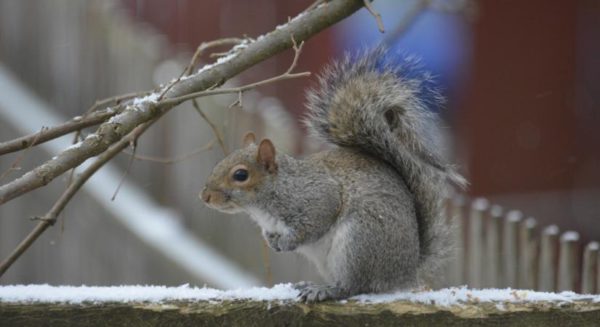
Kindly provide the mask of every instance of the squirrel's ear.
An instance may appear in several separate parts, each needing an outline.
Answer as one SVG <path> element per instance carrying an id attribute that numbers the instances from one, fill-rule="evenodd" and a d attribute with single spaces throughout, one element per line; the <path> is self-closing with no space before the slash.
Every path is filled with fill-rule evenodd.
<path id="1" fill-rule="evenodd" d="M 273 173 L 277 171 L 277 165 L 275 161 L 276 150 L 272 142 L 268 139 L 263 139 L 260 143 L 258 149 L 257 160 L 268 172 Z"/>
<path id="2" fill-rule="evenodd" d="M 250 131 L 243 136 L 242 141 L 243 146 L 246 147 L 250 145 L 251 144 L 255 144 L 256 142 L 256 137 L 254 133 Z"/>

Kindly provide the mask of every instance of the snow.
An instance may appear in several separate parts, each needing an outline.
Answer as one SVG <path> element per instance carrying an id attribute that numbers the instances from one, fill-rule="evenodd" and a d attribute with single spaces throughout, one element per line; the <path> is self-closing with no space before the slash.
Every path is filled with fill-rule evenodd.
<path id="1" fill-rule="evenodd" d="M 502 207 L 498 205 L 492 205 L 490 209 L 490 213 L 492 217 L 501 217 L 502 213 Z"/>
<path id="2" fill-rule="evenodd" d="M 478 198 L 474 200 L 472 204 L 472 208 L 478 211 L 482 211 L 488 208 L 489 203 L 486 199 L 482 198 Z"/>
<path id="3" fill-rule="evenodd" d="M 570 242 L 578 241 L 580 237 L 579 238 L 579 233 L 578 233 L 574 231 L 566 231 L 561 237 L 561 241 L 565 242 L 572 241 Z"/>
<path id="4" fill-rule="evenodd" d="M 513 222 L 520 222 L 522 219 L 522 214 L 520 211 L 516 210 L 512 210 L 507 213 L 507 217 L 508 221 Z"/>
<path id="5" fill-rule="evenodd" d="M 246 48 L 249 44 L 253 42 L 250 38 L 242 40 L 242 42 L 236 45 L 229 50 L 226 55 L 218 58 L 216 62 L 209 64 L 207 64 L 199 68 L 195 73 L 190 75 L 182 76 L 178 79 L 171 80 L 171 84 L 178 81 L 176 80 L 183 81 L 196 76 L 201 73 L 210 69 L 216 66 L 224 63 L 231 60 L 237 56 L 242 49 Z"/>
<path id="6" fill-rule="evenodd" d="M 94 133 L 87 135 L 85 139 L 86 140 L 100 140 L 100 136 Z"/>
<path id="7" fill-rule="evenodd" d="M 83 286 L 52 286 L 45 284 L 41 285 L 18 285 L 0 286 L 0 302 L 35 303 L 62 302 L 74 304 L 88 302 L 96 303 L 101 302 L 155 302 L 188 300 L 193 301 L 218 301 L 240 299 L 249 299 L 258 301 L 293 300 L 298 296 L 298 291 L 292 288 L 291 284 L 278 284 L 272 288 L 256 287 L 246 289 L 226 290 L 219 290 L 211 288 L 202 288 L 192 287 L 187 284 L 177 287 L 155 286 L 119 286 L 105 287 Z"/>
<path id="8" fill-rule="evenodd" d="M 195 75 L 197 75 L 214 67 L 214 66 L 222 64 L 231 60 L 239 55 L 239 52 L 232 52 L 227 55 L 222 57 L 219 57 L 215 63 L 205 65 L 198 70 Z M 194 76 L 193 75 L 186 77 L 188 78 L 192 76 Z"/>
<path id="9" fill-rule="evenodd" d="M 537 223 L 535 219 L 535 218 L 530 217 L 525 220 L 525 226 L 530 229 L 532 229 L 536 227 Z"/>
<path id="10" fill-rule="evenodd" d="M 285 28 L 291 23 L 296 21 L 303 17 L 308 13 L 306 12 L 301 12 L 296 16 L 288 21 L 287 23 L 279 25 L 276 26 L 276 30 L 279 30 Z"/>
<path id="11" fill-rule="evenodd" d="M 155 103 L 157 102 L 160 95 L 160 94 L 155 92 L 141 98 L 137 98 L 133 99 L 133 105 L 136 106 L 140 105 L 144 103 L 149 102 Z"/>
<path id="12" fill-rule="evenodd" d="M 71 145 L 65 149 L 65 151 L 70 150 L 76 149 L 82 146 L 84 142 L 82 141 L 76 143 Z M 85 140 L 100 139 L 100 138 L 97 134 L 93 133 L 95 134 L 89 134 L 85 139 Z M 55 156 L 51 158 L 54 160 L 58 158 L 58 156 Z"/>
<path id="13" fill-rule="evenodd" d="M 65 151 L 76 149 L 82 146 L 83 145 L 83 141 L 82 143 L 81 141 L 71 145 L 64 150 Z M 53 157 L 53 160 L 55 157 L 57 156 Z"/>
<path id="14" fill-rule="evenodd" d="M 543 231 L 544 234 L 553 235 L 558 235 L 559 233 L 559 229 L 557 225 L 549 225 L 551 226 L 547 226 Z"/>
<path id="15" fill-rule="evenodd" d="M 583 295 L 572 292 L 551 293 L 549 292 L 540 292 L 528 290 L 504 289 L 470 289 L 464 287 L 448 288 L 436 291 L 410 292 L 402 292 L 386 294 L 379 294 L 361 295 L 351 298 L 360 302 L 371 303 L 382 303 L 402 300 L 426 304 L 433 304 L 444 307 L 463 304 L 461 303 L 474 303 L 489 302 L 502 303 L 509 302 L 513 303 L 534 302 L 553 302 L 566 303 L 574 301 L 592 301 L 596 303 L 600 303 L 600 295 Z"/>
<path id="16" fill-rule="evenodd" d="M 117 286 L 107 287 L 79 286 L 19 285 L 0 286 L 0 303 L 51 303 L 55 302 L 76 304 L 83 303 L 118 302 L 124 303 L 131 302 L 197 301 L 251 300 L 258 301 L 280 301 L 292 302 L 297 301 L 298 291 L 293 288 L 291 283 L 275 285 L 273 288 L 259 287 L 231 290 L 219 290 L 211 288 L 192 287 L 187 284 L 177 287 L 155 286 Z M 408 301 L 416 303 L 433 304 L 443 307 L 455 306 L 469 303 L 490 302 L 500 304 L 510 302 L 514 303 L 531 302 L 548 302 L 567 303 L 575 301 L 585 301 L 600 303 L 600 295 L 583 295 L 572 292 L 553 293 L 524 290 L 502 289 L 470 289 L 463 287 L 441 289 L 437 291 L 410 291 L 385 294 L 372 294 L 355 296 L 350 299 L 366 304 L 371 303 L 383 303 L 397 301 Z"/>

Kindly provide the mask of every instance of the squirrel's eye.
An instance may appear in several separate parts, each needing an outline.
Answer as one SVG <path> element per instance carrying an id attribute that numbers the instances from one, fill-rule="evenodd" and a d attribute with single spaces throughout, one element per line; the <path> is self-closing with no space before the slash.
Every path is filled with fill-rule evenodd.
<path id="1" fill-rule="evenodd" d="M 247 170 L 245 169 L 237 169 L 233 174 L 232 176 L 235 181 L 242 182 L 247 180 L 249 175 Z"/>

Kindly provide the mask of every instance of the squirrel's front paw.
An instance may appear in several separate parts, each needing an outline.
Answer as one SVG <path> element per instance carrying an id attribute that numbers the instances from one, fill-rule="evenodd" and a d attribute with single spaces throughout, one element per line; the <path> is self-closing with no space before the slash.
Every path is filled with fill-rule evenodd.
<path id="1" fill-rule="evenodd" d="M 263 236 L 264 238 L 267 242 L 269 246 L 270 247 L 274 250 L 278 252 L 282 250 L 279 246 L 279 239 L 281 238 L 281 234 L 271 232 L 263 231 Z"/>
<path id="2" fill-rule="evenodd" d="M 283 234 L 275 232 L 269 232 L 263 230 L 263 235 L 269 246 L 274 250 L 278 252 L 283 251 L 292 251 L 296 249 L 297 243 L 293 237 L 289 234 Z"/>

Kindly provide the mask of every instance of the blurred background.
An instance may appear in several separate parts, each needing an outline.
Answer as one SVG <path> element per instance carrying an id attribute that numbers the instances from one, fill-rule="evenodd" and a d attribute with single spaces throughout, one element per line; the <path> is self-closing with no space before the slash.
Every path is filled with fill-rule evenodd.
<path id="1" fill-rule="evenodd" d="M 541 225 L 557 224 L 562 230 L 571 229 L 580 232 L 583 242 L 600 237 L 600 128 L 600 2 L 594 0 L 563 1 L 557 0 L 482 0 L 412 1 L 376 0 L 372 6 L 382 14 L 386 32 L 381 35 L 372 16 L 365 9 L 306 42 L 296 70 L 317 73 L 330 60 L 348 52 L 384 43 L 397 52 L 420 56 L 425 67 L 436 75 L 438 84 L 448 101 L 441 111 L 448 154 L 470 182 L 468 196 L 488 198 L 492 202 L 536 218 Z M 301 280 L 319 280 L 314 268 L 299 254 L 275 253 L 264 247 L 259 230 L 245 215 L 225 216 L 207 208 L 196 197 L 211 169 L 224 155 L 218 144 L 206 151 L 169 164 L 136 159 L 127 177 L 127 187 L 111 201 L 130 156 L 123 153 L 103 177 L 93 178 L 68 206 L 57 224 L 45 233 L 0 280 L 0 284 L 31 283 L 107 285 L 124 284 L 208 285 L 225 288 Z M 75 116 L 83 114 L 96 100 L 124 93 L 151 89 L 180 75 L 200 43 L 224 37 L 258 37 L 308 7 L 312 1 L 224 0 L 87 0 L 22 1 L 0 0 L 0 98 L 0 141 L 6 141 Z M 243 95 L 243 107 L 228 108 L 237 95 L 202 98 L 199 105 L 223 133 L 227 150 L 239 147 L 241 136 L 248 130 L 273 139 L 278 147 L 299 156 L 318 150 L 320 146 L 307 138 L 301 123 L 305 90 L 315 82 L 315 73 L 309 78 L 288 80 L 258 88 Z M 188 103 L 168 114 L 140 138 L 136 154 L 164 158 L 181 157 L 215 139 L 210 127 Z M 46 213 L 68 181 L 68 173 L 46 187 L 0 206 L 0 257 L 5 258 L 35 224 L 28 218 Z M 18 160 L 22 170 L 2 175 L 4 184 L 56 154 L 59 147 L 46 146 L 0 157 L 0 174 Z M 227 85 L 243 85 L 285 72 L 294 55 L 290 50 L 243 73 Z M 27 99 L 36 99 L 36 112 L 20 110 Z M 204 62 L 215 60 L 205 55 Z"/>

